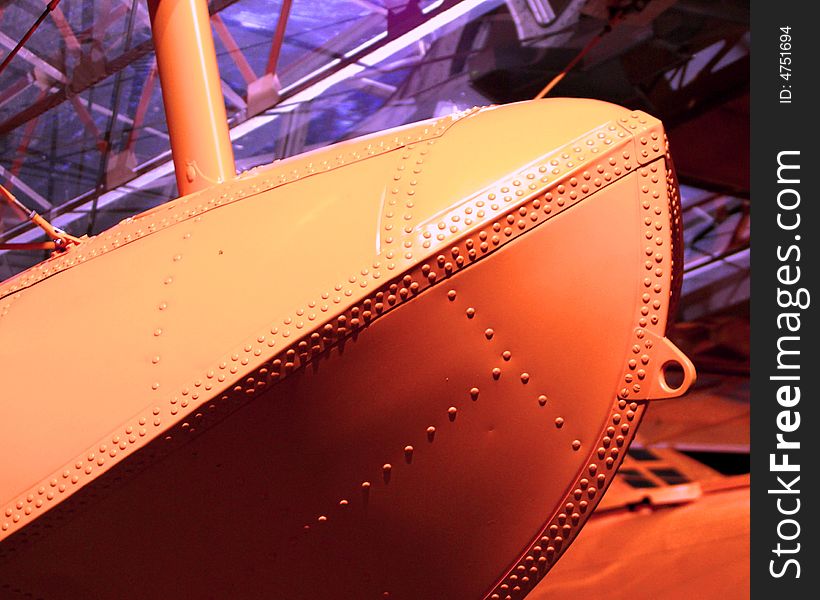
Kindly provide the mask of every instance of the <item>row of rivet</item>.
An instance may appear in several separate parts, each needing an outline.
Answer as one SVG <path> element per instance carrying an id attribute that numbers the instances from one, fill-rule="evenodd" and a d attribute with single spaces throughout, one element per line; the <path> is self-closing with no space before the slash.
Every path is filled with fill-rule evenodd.
<path id="1" fill-rule="evenodd" d="M 614 123 L 608 123 L 538 159 L 514 175 L 502 180 L 429 220 L 420 224 L 404 236 L 403 243 L 408 250 L 420 240 L 422 248 L 429 249 L 433 244 L 444 242 L 449 237 L 464 232 L 488 217 L 506 213 L 510 206 L 526 202 L 534 197 L 541 197 L 540 201 L 527 211 L 520 207 L 517 214 L 508 213 L 504 222 L 499 222 L 492 233 L 481 239 L 475 252 L 485 252 L 501 243 L 502 237 L 511 237 L 515 230 L 525 229 L 528 222 L 539 221 L 539 211 L 549 215 L 563 210 L 628 173 L 636 165 L 630 161 L 633 139 Z M 596 160 L 601 151 L 617 150 L 622 153 L 617 157 L 611 155 L 607 160 Z"/>
<path id="2" fill-rule="evenodd" d="M 643 230 L 645 276 L 642 280 L 641 302 L 636 319 L 635 338 L 622 380 L 623 386 L 618 393 L 621 398 L 642 397 L 641 390 L 651 372 L 651 350 L 654 343 L 645 335 L 648 329 L 663 335 L 666 320 L 663 315 L 669 290 L 667 285 L 670 270 L 666 264 L 669 260 L 665 239 L 669 238 L 670 219 L 667 174 L 664 159 L 659 159 L 639 169 L 639 197 Z"/>
<path id="3" fill-rule="evenodd" d="M 388 485 L 392 479 L 394 468 L 392 463 L 386 462 L 382 466 L 382 479 L 384 484 Z M 373 483 L 365 479 L 361 484 L 362 499 L 365 505 L 368 503 Z M 407 465 L 412 464 L 415 449 L 413 445 L 404 445 L 404 460 Z M 447 410 L 447 417 L 450 422 L 455 422 L 458 414 L 458 406 L 452 404 Z M 435 426 L 429 425 L 425 431 L 427 441 L 432 444 L 434 442 L 437 430 Z M 471 387 L 468 394 L 473 403 L 479 400 L 480 391 L 479 387 Z M 493 328 L 488 328 L 482 333 L 487 341 L 492 341 L 496 335 Z M 457 295 L 456 289 L 450 289 L 447 293 L 447 297 L 450 302 L 455 302 Z M 466 309 L 465 314 L 468 319 L 473 319 L 476 314 L 476 310 L 473 306 Z M 537 398 L 538 405 L 542 407 L 547 404 L 547 396 L 541 393 Z M 509 362 L 513 356 L 510 351 L 506 350 L 501 353 L 502 361 Z M 338 508 L 346 508 L 350 507 L 350 501 L 346 498 L 342 498 L 338 503 Z M 317 517 L 316 522 L 321 523 L 328 523 L 328 513 L 323 513 Z M 520 376 L 521 383 L 525 385 L 529 382 L 530 375 L 524 371 Z M 501 374 L 501 369 L 496 367 L 491 372 L 492 378 L 497 381 Z M 578 439 L 572 442 L 572 449 L 578 451 L 581 445 Z M 555 422 L 557 428 L 561 428 L 564 422 L 563 418 L 558 417 Z M 311 524 L 306 524 L 302 527 L 305 532 L 311 531 Z"/>
<path id="4" fill-rule="evenodd" d="M 18 300 L 21 296 L 21 292 L 17 292 L 2 298 L 3 303 L 0 307 L 0 319 L 6 316 L 15 300 Z"/>
<path id="5" fill-rule="evenodd" d="M 670 219 L 670 261 L 669 270 L 670 274 L 669 293 L 669 305 L 668 314 L 675 316 L 674 298 L 675 288 L 679 294 L 682 281 L 679 280 L 683 272 L 683 251 L 684 253 L 682 234 L 683 225 L 682 218 L 682 209 L 679 186 L 669 150 L 668 138 L 664 134 L 664 145 L 666 149 L 665 159 L 666 163 L 666 179 L 668 202 L 668 211 Z"/>
<path id="6" fill-rule="evenodd" d="M 413 218 L 413 209 L 415 205 L 416 186 L 431 147 L 435 143 L 435 139 L 430 139 L 422 144 L 409 144 L 403 149 L 398 163 L 392 178 L 388 183 L 390 187 L 390 194 L 385 196 L 381 210 L 382 214 L 379 236 L 379 253 L 398 244 L 397 237 L 401 240 L 414 229 Z M 412 244 L 404 240 L 404 247 L 409 248 Z M 405 258 L 412 259 L 412 254 L 407 251 Z M 397 212 L 401 212 L 401 219 L 398 218 Z M 400 201 L 404 206 L 398 207 Z"/>

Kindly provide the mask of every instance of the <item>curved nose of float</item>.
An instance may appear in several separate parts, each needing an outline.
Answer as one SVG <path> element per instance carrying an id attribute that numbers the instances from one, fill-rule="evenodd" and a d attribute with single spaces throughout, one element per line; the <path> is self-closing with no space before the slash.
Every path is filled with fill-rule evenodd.
<path id="1" fill-rule="evenodd" d="M 0 383 L 0 456 L 0 580 L 37 596 L 122 597 L 137 578 L 144 597 L 349 598 L 522 598 L 565 551 L 604 493 L 634 436 L 647 401 L 681 395 L 695 379 L 692 363 L 663 336 L 681 277 L 680 212 L 677 185 L 659 120 L 594 100 L 547 100 L 472 111 L 371 135 L 251 171 L 236 180 L 171 202 L 126 222 L 0 285 L 0 361 L 6 374 Z M 73 343 L 45 378 L 31 358 L 55 330 Z M 684 382 L 674 390 L 663 375 L 670 362 L 683 366 Z"/>

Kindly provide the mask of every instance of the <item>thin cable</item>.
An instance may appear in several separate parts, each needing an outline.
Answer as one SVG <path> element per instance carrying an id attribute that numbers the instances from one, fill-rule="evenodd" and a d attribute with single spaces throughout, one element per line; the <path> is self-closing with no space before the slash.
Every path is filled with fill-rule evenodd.
<path id="1" fill-rule="evenodd" d="M 558 74 L 536 95 L 534 99 L 542 99 L 567 75 L 569 71 L 575 67 L 600 41 L 607 33 L 611 32 L 613 27 L 620 19 L 621 15 L 619 14 L 610 19 L 601 31 L 590 40 L 586 45 L 567 65 L 562 71 Z"/>
<path id="2" fill-rule="evenodd" d="M 51 0 L 48 4 L 43 12 L 16 45 L 8 54 L 0 65 L 0 73 L 2 73 L 10 62 L 33 34 L 39 26 L 54 9 L 59 4 L 60 0 Z"/>

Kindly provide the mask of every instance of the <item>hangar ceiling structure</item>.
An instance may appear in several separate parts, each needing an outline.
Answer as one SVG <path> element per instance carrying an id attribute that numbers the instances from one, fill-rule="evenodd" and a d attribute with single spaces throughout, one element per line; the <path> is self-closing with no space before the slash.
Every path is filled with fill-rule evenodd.
<path id="1" fill-rule="evenodd" d="M 672 445 L 682 450 L 733 452 L 748 458 L 749 166 L 749 3 L 736 0 L 276 0 L 211 0 L 209 5 L 237 169 L 242 171 L 345 139 L 474 106 L 531 99 L 569 65 L 574 65 L 548 95 L 598 98 L 651 113 L 665 122 L 682 185 L 685 232 L 685 279 L 678 324 L 670 336 L 696 362 L 701 378 L 689 401 L 701 419 L 686 431 L 670 426 L 676 407 L 660 408 L 641 431 L 648 445 Z M 74 236 L 94 235 L 122 220 L 174 198 L 177 192 L 145 0 L 61 0 L 0 1 L 0 55 L 5 57 L 48 6 L 54 7 L 0 76 L 0 181 L 25 204 Z M 0 203 L 0 244 L 41 241 L 43 233 L 10 207 Z M 0 281 L 46 258 L 44 252 L 0 250 Z"/>

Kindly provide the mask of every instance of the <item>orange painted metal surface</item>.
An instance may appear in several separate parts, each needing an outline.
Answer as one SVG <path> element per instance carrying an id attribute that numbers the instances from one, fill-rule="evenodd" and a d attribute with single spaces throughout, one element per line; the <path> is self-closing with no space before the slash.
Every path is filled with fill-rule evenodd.
<path id="1" fill-rule="evenodd" d="M 181 195 L 189 194 L 235 177 L 235 166 L 225 110 L 206 0 L 148 0 L 155 49 L 178 186 Z"/>
<path id="2" fill-rule="evenodd" d="M 242 174 L 238 179 L 185 196 L 129 220 L 0 285 L 0 402 L 4 416 L 0 424 L 0 581 L 32 594 L 65 598 L 122 597 L 134 591 L 151 598 L 521 598 L 545 575 L 577 535 L 612 480 L 641 419 L 647 401 L 682 394 L 695 378 L 691 363 L 663 335 L 681 278 L 679 200 L 662 125 L 643 113 L 596 101 L 553 99 L 469 111 L 349 141 Z M 44 375 L 34 357 L 56 332 L 72 345 Z M 662 377 L 667 362 L 683 365 L 684 385 L 672 391 Z"/>

